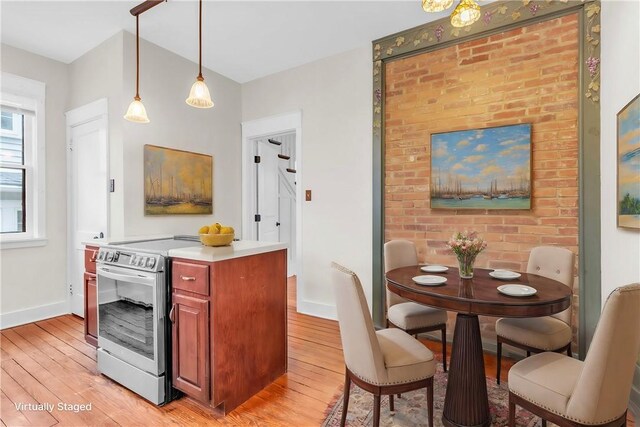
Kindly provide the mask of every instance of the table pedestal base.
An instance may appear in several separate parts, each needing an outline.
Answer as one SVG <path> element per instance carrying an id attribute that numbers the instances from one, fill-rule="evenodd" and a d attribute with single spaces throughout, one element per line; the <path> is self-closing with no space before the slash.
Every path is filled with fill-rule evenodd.
<path id="1" fill-rule="evenodd" d="M 484 362 L 478 316 L 459 313 L 457 317 L 453 341 L 453 346 L 448 375 L 448 381 L 442 420 L 444 425 L 448 427 L 480 427 L 489 426 L 491 421 L 488 400 Z"/>

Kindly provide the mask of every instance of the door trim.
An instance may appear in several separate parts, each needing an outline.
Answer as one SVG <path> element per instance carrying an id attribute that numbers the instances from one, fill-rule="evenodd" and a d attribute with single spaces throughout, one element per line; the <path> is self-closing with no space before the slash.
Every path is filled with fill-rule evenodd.
<path id="1" fill-rule="evenodd" d="M 107 174 L 109 174 L 109 136 L 108 103 L 107 98 L 102 98 L 93 102 L 71 110 L 65 113 L 66 121 L 66 137 L 67 185 L 67 253 L 66 278 L 66 303 L 69 313 L 72 313 L 72 296 L 70 290 L 71 282 L 71 278 L 73 274 L 73 257 L 74 253 L 73 236 L 73 219 L 72 210 L 74 199 L 72 176 L 72 157 L 70 148 L 71 146 L 71 130 L 75 127 L 85 124 L 94 120 L 103 120 L 106 139 L 107 164 L 106 165 Z M 110 198 L 107 196 L 107 214 L 106 235 L 109 236 L 110 212 Z"/>
<path id="2" fill-rule="evenodd" d="M 304 287 L 302 261 L 302 225 L 303 221 L 302 210 L 302 205 L 304 198 L 303 190 L 302 161 L 302 110 L 243 122 L 242 123 L 242 238 L 249 240 L 257 239 L 255 227 L 253 227 L 254 217 L 256 213 L 255 199 L 253 197 L 256 179 L 254 161 L 253 141 L 257 138 L 274 134 L 294 131 L 296 136 L 295 146 L 296 152 L 296 167 L 298 171 L 296 178 L 296 238 L 295 270 L 297 281 L 297 296 L 298 308 L 304 300 Z"/>

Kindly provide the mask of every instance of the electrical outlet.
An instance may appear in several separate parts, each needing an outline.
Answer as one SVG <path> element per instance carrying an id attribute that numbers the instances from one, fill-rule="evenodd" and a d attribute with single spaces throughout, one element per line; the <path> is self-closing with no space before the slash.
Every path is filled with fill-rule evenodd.
<path id="1" fill-rule="evenodd" d="M 305 200 L 307 201 L 311 201 L 312 199 L 312 194 L 311 190 L 305 190 Z"/>

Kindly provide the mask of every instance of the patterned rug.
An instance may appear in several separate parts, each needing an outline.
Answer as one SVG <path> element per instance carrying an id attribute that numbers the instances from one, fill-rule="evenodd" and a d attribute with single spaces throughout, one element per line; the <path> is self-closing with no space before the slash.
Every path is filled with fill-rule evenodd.
<path id="1" fill-rule="evenodd" d="M 426 389 L 423 389 L 403 394 L 401 398 L 394 397 L 395 412 L 390 414 L 388 396 L 383 396 L 381 400 L 381 410 L 380 425 L 386 427 L 415 427 L 428 425 L 426 402 Z M 347 417 L 347 426 L 371 426 L 373 415 L 373 395 L 352 384 Z M 491 426 L 508 426 L 508 389 L 505 383 L 498 385 L 494 378 L 487 378 L 487 385 L 491 417 Z M 434 427 L 442 427 L 442 414 L 447 381 L 447 374 L 442 371 L 442 365 L 438 363 L 434 381 Z M 343 394 L 341 389 L 327 409 L 325 420 L 321 427 L 339 427 L 343 404 Z M 539 418 L 517 406 L 516 415 L 516 427 L 535 427 L 541 425 Z M 549 427 L 554 425 L 548 422 Z"/>

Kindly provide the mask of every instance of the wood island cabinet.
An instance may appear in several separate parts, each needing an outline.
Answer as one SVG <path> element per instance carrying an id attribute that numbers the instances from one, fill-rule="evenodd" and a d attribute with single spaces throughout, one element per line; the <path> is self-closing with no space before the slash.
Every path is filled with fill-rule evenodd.
<path id="1" fill-rule="evenodd" d="M 174 258 L 172 264 L 172 306 L 169 317 L 172 322 L 172 370 L 173 386 L 193 398 L 213 407 L 219 407 L 227 414 L 287 371 L 286 249 L 269 252 L 212 262 Z"/>
<path id="2" fill-rule="evenodd" d="M 90 344 L 97 347 L 97 338 L 98 334 L 97 327 L 97 298 L 96 265 L 96 259 L 98 252 L 98 247 L 92 246 L 86 246 L 84 260 L 85 267 L 84 280 L 84 328 L 85 340 Z"/>

